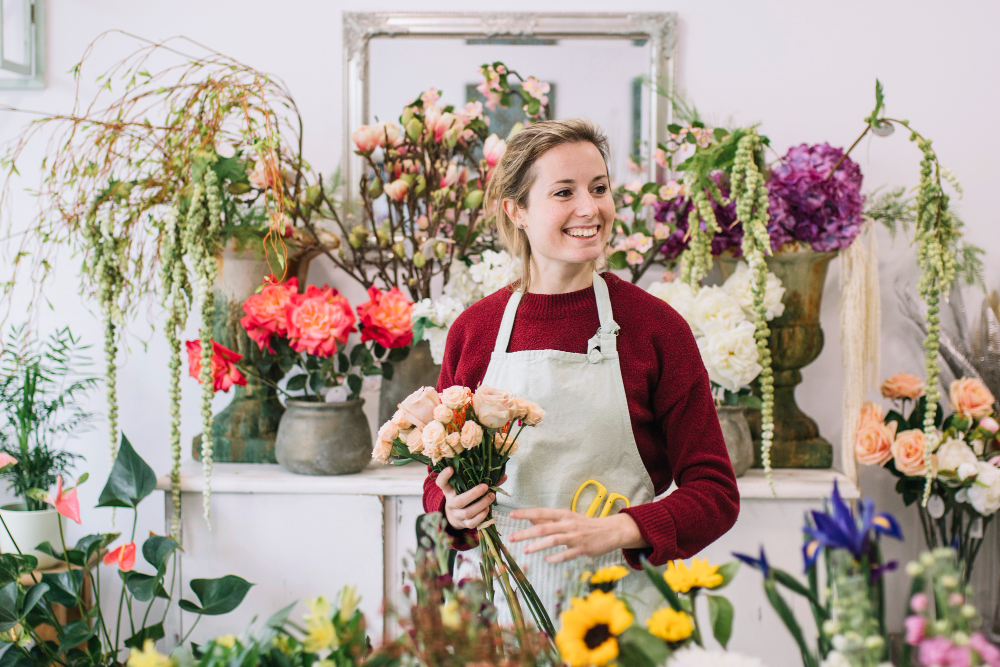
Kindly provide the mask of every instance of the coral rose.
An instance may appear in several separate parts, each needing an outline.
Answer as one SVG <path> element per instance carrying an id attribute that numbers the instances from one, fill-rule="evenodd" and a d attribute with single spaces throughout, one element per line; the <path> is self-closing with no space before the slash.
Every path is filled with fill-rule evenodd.
<path id="1" fill-rule="evenodd" d="M 472 394 L 469 388 L 461 385 L 456 385 L 446 389 L 440 394 L 440 398 L 443 404 L 449 408 L 456 411 L 460 410 L 471 402 Z"/>
<path id="2" fill-rule="evenodd" d="M 923 476 L 927 470 L 924 456 L 926 445 L 926 440 L 923 431 L 918 429 L 911 429 L 898 434 L 891 447 L 892 456 L 896 469 L 901 473 L 908 476 Z"/>
<path id="3" fill-rule="evenodd" d="M 270 338 L 272 334 L 282 336 L 287 335 L 286 307 L 298 292 L 298 282 L 296 278 L 292 278 L 284 283 L 276 284 L 266 284 L 259 293 L 249 296 L 243 304 L 243 309 L 246 314 L 239 322 L 252 340 L 257 343 L 262 351 L 266 345 L 271 351 Z"/>
<path id="4" fill-rule="evenodd" d="M 870 423 L 876 423 L 881 424 L 884 420 L 884 414 L 881 406 L 873 402 L 865 402 L 862 407 L 859 422 L 859 428 Z"/>
<path id="5" fill-rule="evenodd" d="M 922 379 L 914 375 L 905 373 L 897 373 L 883 381 L 881 388 L 881 392 L 883 397 L 894 400 L 901 399 L 915 399 L 924 394 L 924 383 Z"/>
<path id="6" fill-rule="evenodd" d="M 949 390 L 951 405 L 954 411 L 973 419 L 978 419 L 984 417 L 992 412 L 995 399 L 991 392 L 980 380 L 973 378 L 965 378 L 951 382 Z"/>
<path id="7" fill-rule="evenodd" d="M 431 387 L 421 387 L 401 402 L 398 406 L 400 415 L 411 423 L 421 429 L 425 428 L 434 418 L 434 410 L 441 402 L 436 390 Z"/>
<path id="8" fill-rule="evenodd" d="M 213 340 L 213 354 L 211 364 L 214 391 L 220 391 L 228 392 L 229 388 L 235 384 L 245 386 L 248 382 L 235 364 L 242 359 L 242 355 L 221 345 Z M 189 374 L 200 382 L 202 346 L 200 340 L 185 341 L 189 359 Z"/>
<path id="9" fill-rule="evenodd" d="M 463 426 L 461 432 L 461 443 L 464 449 L 471 449 L 481 444 L 483 437 L 483 430 L 480 425 L 473 421 L 467 421 Z"/>
<path id="10" fill-rule="evenodd" d="M 855 453 L 858 460 L 867 465 L 884 465 L 892 456 L 891 446 L 895 437 L 896 422 L 887 425 L 880 422 L 869 422 L 859 427 L 855 447 Z"/>
<path id="11" fill-rule="evenodd" d="M 336 290 L 325 285 L 321 288 L 310 284 L 305 294 L 295 294 L 286 307 L 286 318 L 290 345 L 296 351 L 323 357 L 330 357 L 337 352 L 337 343 L 346 344 L 350 333 L 356 331 L 354 314 L 348 301 Z"/>
<path id="12" fill-rule="evenodd" d="M 497 429 L 501 427 L 513 418 L 517 411 L 517 397 L 511 391 L 485 386 L 479 387 L 475 392 L 472 399 L 472 405 L 478 420 L 484 427 Z"/>
<path id="13" fill-rule="evenodd" d="M 370 301 L 358 306 L 357 310 L 362 328 L 361 341 L 373 340 L 386 348 L 406 347 L 412 342 L 413 336 L 411 316 L 413 305 L 395 286 L 388 292 L 384 292 L 373 286 L 368 289 Z"/>

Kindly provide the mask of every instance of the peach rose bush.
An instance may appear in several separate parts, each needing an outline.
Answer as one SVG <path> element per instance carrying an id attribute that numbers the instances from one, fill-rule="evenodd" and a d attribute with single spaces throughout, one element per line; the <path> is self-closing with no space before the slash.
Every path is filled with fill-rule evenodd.
<path id="1" fill-rule="evenodd" d="M 245 372 L 256 376 L 288 397 L 322 401 L 328 389 L 346 384 L 349 390 L 348 399 L 356 398 L 362 387 L 362 376 L 379 374 L 391 379 L 393 362 L 405 358 L 408 345 L 412 342 L 411 303 L 396 288 L 384 293 L 374 287 L 369 290 L 370 300 L 354 308 L 335 287 L 310 285 L 301 293 L 296 277 L 280 283 L 269 275 L 259 292 L 248 297 L 243 304 L 244 317 L 239 321 L 249 338 L 261 349 L 269 352 L 254 366 L 241 362 L 243 356 L 213 341 L 212 372 L 215 390 L 227 391 L 233 384 L 246 385 Z M 200 341 L 187 341 L 190 375 L 199 378 L 201 348 Z M 360 341 L 349 346 L 350 336 L 360 332 Z M 289 376 L 283 387 L 277 384 L 285 376 Z"/>
<path id="2" fill-rule="evenodd" d="M 518 448 L 517 438 L 525 427 L 535 427 L 544 418 L 544 410 L 537 404 L 503 389 L 481 386 L 474 392 L 467 387 L 455 385 L 439 393 L 432 387 L 422 387 L 398 404 L 398 410 L 379 430 L 372 458 L 386 464 L 403 465 L 417 462 L 438 473 L 450 466 L 454 472 L 451 482 L 459 494 L 485 483 L 495 493 L 505 493 L 499 486 L 508 461 Z M 498 577 L 518 628 L 524 630 L 524 619 L 519 600 L 508 579 L 508 572 L 512 574 L 537 626 L 547 632 L 550 637 L 555 636 L 552 622 L 531 585 L 503 543 L 493 520 L 492 510 L 478 529 L 479 544 L 488 590 L 493 590 L 492 582 Z"/>
<path id="3" fill-rule="evenodd" d="M 960 378 L 950 384 L 948 396 L 951 412 L 946 418 L 940 404 L 935 413 L 935 430 L 929 434 L 923 430 L 927 404 L 923 380 L 913 375 L 899 373 L 885 380 L 881 387 L 882 395 L 894 403 L 886 413 L 879 404 L 870 402 L 863 406 L 855 439 L 855 456 L 861 464 L 882 466 L 898 478 L 896 488 L 906 504 L 918 506 L 926 542 L 930 548 L 953 546 L 958 552 L 966 577 L 970 576 L 986 528 L 1000 508 L 1000 425 L 994 415 L 996 399 L 979 378 Z M 928 478 L 931 485 L 931 494 L 925 507 L 921 501 Z"/>

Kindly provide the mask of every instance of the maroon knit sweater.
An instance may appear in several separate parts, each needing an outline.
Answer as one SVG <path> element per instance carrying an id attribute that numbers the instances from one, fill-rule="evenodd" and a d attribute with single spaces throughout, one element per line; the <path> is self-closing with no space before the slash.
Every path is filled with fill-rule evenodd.
<path id="1" fill-rule="evenodd" d="M 690 328 L 682 317 L 665 302 L 610 273 L 602 273 L 608 287 L 615 321 L 620 325 L 617 345 L 633 432 L 640 456 L 659 495 L 675 481 L 678 488 L 662 499 L 620 510 L 632 516 L 650 548 L 622 550 L 628 563 L 638 570 L 642 554 L 654 565 L 694 555 L 732 528 L 739 511 L 739 493 L 711 394 L 709 379 Z M 587 289 L 556 295 L 524 294 L 516 315 L 508 351 L 551 349 L 586 354 L 588 340 L 600 325 L 594 289 Z M 475 388 L 483 381 L 511 291 L 503 288 L 466 309 L 449 330 L 438 390 L 457 384 Z M 432 472 L 424 482 L 423 501 L 425 511 L 444 511 L 444 498 Z M 465 549 L 475 545 L 475 531 L 455 532 L 457 549 Z"/>

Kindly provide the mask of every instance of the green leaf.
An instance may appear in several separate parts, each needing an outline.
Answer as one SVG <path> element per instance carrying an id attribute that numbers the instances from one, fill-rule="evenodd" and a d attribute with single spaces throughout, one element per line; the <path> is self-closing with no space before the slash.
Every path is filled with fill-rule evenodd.
<path id="1" fill-rule="evenodd" d="M 627 263 L 626 259 L 627 253 L 623 249 L 610 254 L 608 257 L 608 265 L 615 270 L 627 268 Z"/>
<path id="2" fill-rule="evenodd" d="M 772 606 L 795 640 L 800 650 L 805 667 L 817 667 L 817 661 L 809 650 L 801 629 L 792 611 L 778 591 L 773 581 L 765 579 L 764 584 L 766 594 Z"/>
<path id="3" fill-rule="evenodd" d="M 65 653 L 74 647 L 85 642 L 97 632 L 98 626 L 95 622 L 94 627 L 89 626 L 86 621 L 80 620 L 63 627 L 64 634 L 58 650 L 59 653 Z"/>
<path id="4" fill-rule="evenodd" d="M 376 358 L 382 358 L 386 352 L 386 348 L 377 342 L 374 342 L 373 347 L 373 351 Z"/>
<path id="5" fill-rule="evenodd" d="M 211 579 L 195 579 L 190 582 L 191 589 L 195 592 L 201 604 L 200 607 L 187 600 L 181 600 L 179 604 L 186 611 L 208 615 L 218 615 L 230 612 L 240 604 L 253 584 L 235 575 L 227 575 L 221 578 Z"/>
<path id="6" fill-rule="evenodd" d="M 308 375 L 304 374 L 299 374 L 289 379 L 285 388 L 289 391 L 300 391 L 304 389 L 308 380 Z"/>
<path id="7" fill-rule="evenodd" d="M 667 126 L 668 133 L 669 132 L 672 134 L 679 134 L 683 128 L 680 124 L 672 123 Z"/>
<path id="8" fill-rule="evenodd" d="M 17 582 L 11 582 L 0 588 L 0 632 L 7 632 L 20 621 L 21 616 L 18 612 L 18 603 L 19 591 Z"/>
<path id="9" fill-rule="evenodd" d="M 733 560 L 718 566 L 717 573 L 723 577 L 723 581 L 717 586 L 713 587 L 713 590 L 718 590 L 725 587 L 731 582 L 738 570 L 740 565 L 739 561 Z"/>
<path id="10" fill-rule="evenodd" d="M 321 372 L 314 372 L 309 374 L 309 385 L 313 392 L 318 394 L 323 388 L 324 384 L 323 373 Z"/>
<path id="11" fill-rule="evenodd" d="M 362 380 L 360 376 L 355 375 L 351 375 L 347 376 L 347 383 L 353 395 L 357 396 L 356 395 L 360 393 L 362 386 Z"/>
<path id="12" fill-rule="evenodd" d="M 117 539 L 121 533 L 105 533 L 103 534 L 93 534 L 82 537 L 75 546 L 75 550 L 81 553 L 84 561 L 90 561 L 94 553 L 99 551 Z"/>
<path id="13" fill-rule="evenodd" d="M 382 373 L 384 379 L 388 380 L 392 380 L 394 373 L 394 368 L 392 364 L 387 361 L 382 363 L 381 369 Z"/>
<path id="14" fill-rule="evenodd" d="M 46 597 L 47 600 L 70 608 L 77 604 L 77 591 L 81 589 L 83 582 L 83 570 L 73 570 L 70 572 L 42 573 L 42 581 L 49 585 L 49 590 Z"/>
<path id="15" fill-rule="evenodd" d="M 371 356 L 367 347 L 363 345 L 355 345 L 350 354 L 350 359 L 353 366 L 362 366 L 366 361 L 370 360 Z"/>
<path id="16" fill-rule="evenodd" d="M 156 478 L 154 471 L 135 451 L 126 436 L 122 434 L 121 443 L 115 462 L 107 482 L 100 496 L 98 507 L 125 507 L 136 508 L 139 502 L 155 490 Z"/>
<path id="17" fill-rule="evenodd" d="M 726 598 L 722 596 L 712 595 L 707 595 L 708 601 L 710 621 L 712 626 L 713 633 L 717 641 L 725 648 L 726 648 L 732 632 L 732 626 L 734 615 L 734 609 L 730 601 Z"/>
<path id="18" fill-rule="evenodd" d="M 141 629 L 134 635 L 124 641 L 124 645 L 128 648 L 135 649 L 141 649 L 146 640 L 156 641 L 165 637 L 165 633 L 162 622 Z"/>
<path id="19" fill-rule="evenodd" d="M 160 577 L 146 574 L 134 571 L 119 571 L 119 574 L 128 589 L 136 599 L 146 602 L 152 600 L 154 595 L 163 598 L 169 598 L 169 593 L 168 595 L 160 583 Z"/>
<path id="20" fill-rule="evenodd" d="M 30 657 L 23 654 L 11 644 L 5 644 L 0 649 L 0 667 L 33 667 L 38 663 Z"/>
<path id="21" fill-rule="evenodd" d="M 682 611 L 683 607 L 676 593 L 666 582 L 662 572 L 655 568 L 644 558 L 642 558 L 642 565 L 643 569 L 655 587 L 661 594 L 674 611 Z"/>
<path id="22" fill-rule="evenodd" d="M 21 575 L 33 572 L 37 567 L 37 558 L 30 555 L 21 555 L 9 553 L 0 554 L 0 585 L 5 585 L 9 582 L 18 580 Z"/>
<path id="23" fill-rule="evenodd" d="M 351 365 L 347 355 L 341 352 L 337 355 L 338 371 L 344 373 L 350 370 Z"/>
<path id="24" fill-rule="evenodd" d="M 666 643 L 661 639 L 656 637 L 640 626 L 632 625 L 621 634 L 618 640 L 621 653 L 619 664 L 632 666 L 654 667 L 664 664 L 669 653 Z"/>
<path id="25" fill-rule="evenodd" d="M 245 167 L 239 158 L 234 156 L 226 158 L 219 158 L 211 167 L 218 177 L 220 182 L 228 180 L 232 183 L 239 183 L 249 185 L 249 182 Z"/>
<path id="26" fill-rule="evenodd" d="M 48 584 L 41 582 L 30 587 L 26 593 L 22 611 L 22 615 L 27 615 L 49 590 Z"/>
<path id="27" fill-rule="evenodd" d="M 808 599 L 815 604 L 819 604 L 809 589 L 789 573 L 778 568 L 771 567 L 770 572 L 775 580 L 790 590 Z"/>
<path id="28" fill-rule="evenodd" d="M 751 394 L 742 394 L 738 396 L 738 403 L 743 405 L 751 409 L 760 410 L 762 409 L 762 402 L 760 398 Z"/>
<path id="29" fill-rule="evenodd" d="M 158 535 L 151 535 L 144 543 L 142 547 L 142 552 L 143 556 L 148 563 L 159 570 L 165 565 L 167 559 L 173 551 L 179 547 L 178 543 L 171 537 Z"/>

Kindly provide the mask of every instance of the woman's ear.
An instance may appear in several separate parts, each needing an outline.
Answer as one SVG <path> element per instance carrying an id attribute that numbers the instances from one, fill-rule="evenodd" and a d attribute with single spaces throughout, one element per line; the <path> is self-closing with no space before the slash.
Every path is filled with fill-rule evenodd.
<path id="1" fill-rule="evenodd" d="M 518 207 L 514 199 L 508 198 L 504 198 L 501 203 L 504 212 L 517 228 L 521 228 L 521 219 L 523 216 L 523 210 Z"/>

